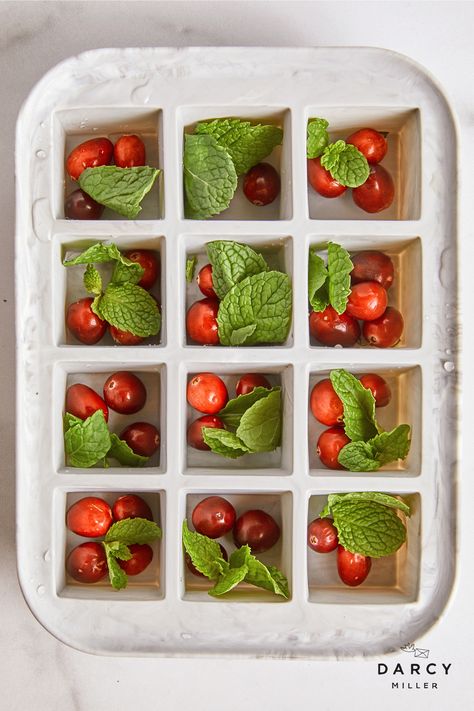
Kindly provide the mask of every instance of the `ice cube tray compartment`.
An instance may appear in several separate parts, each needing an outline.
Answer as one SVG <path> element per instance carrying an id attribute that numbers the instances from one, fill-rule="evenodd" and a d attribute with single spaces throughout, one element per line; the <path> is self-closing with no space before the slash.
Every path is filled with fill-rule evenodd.
<path id="1" fill-rule="evenodd" d="M 291 598 L 292 580 L 291 540 L 292 532 L 292 492 L 273 493 L 269 492 L 261 493 L 251 491 L 243 493 L 225 490 L 212 490 L 204 493 L 189 493 L 185 494 L 183 519 L 186 518 L 190 529 L 194 530 L 192 523 L 192 513 L 195 506 L 207 496 L 216 495 L 221 496 L 230 502 L 235 508 L 237 518 L 246 511 L 260 509 L 272 516 L 280 528 L 281 533 L 279 541 L 269 550 L 255 556 L 265 564 L 276 566 L 286 575 L 289 582 Z M 207 591 L 213 586 L 209 580 L 197 577 L 190 572 L 185 562 L 183 552 L 181 578 L 183 599 L 205 602 L 213 601 L 224 602 L 280 602 L 285 601 L 283 597 L 273 595 L 264 590 L 244 582 L 240 584 L 228 595 L 220 599 L 209 595 Z M 229 557 L 236 548 L 231 532 L 225 536 L 215 540 L 224 546 Z"/>
<path id="2" fill-rule="evenodd" d="M 164 492 L 151 492 L 121 491 L 112 492 L 107 490 L 101 491 L 61 492 L 56 496 L 55 516 L 64 521 L 63 535 L 59 535 L 57 543 L 58 557 L 56 564 L 56 588 L 58 596 L 86 600 L 115 600 L 116 592 L 111 587 L 107 576 L 95 584 L 81 584 L 74 580 L 66 570 L 66 561 L 69 554 L 76 546 L 89 541 L 98 541 L 103 540 L 84 537 L 76 534 L 69 530 L 65 524 L 67 512 L 72 505 L 84 497 L 91 496 L 104 499 L 111 507 L 117 498 L 127 493 L 138 493 L 150 507 L 153 515 L 153 519 L 163 530 L 164 522 L 164 513 L 166 509 Z M 151 600 L 160 600 L 164 594 L 164 557 L 162 551 L 162 538 L 149 544 L 153 551 L 153 559 L 147 568 L 137 576 L 128 576 L 127 588 L 123 590 L 125 599 L 130 601 Z"/>
<path id="3" fill-rule="evenodd" d="M 35 616 L 55 635 L 72 646 L 93 653 L 133 655 L 220 655 L 323 658 L 386 653 L 421 635 L 440 618 L 453 585 L 456 556 L 456 362 L 457 344 L 456 281 L 456 134 L 449 106 L 434 81 L 407 58 L 383 50 L 351 48 L 297 49 L 136 48 L 91 51 L 63 63 L 44 76 L 25 103 L 17 128 L 17 256 L 18 568 L 22 589 Z M 291 331 L 285 344 L 242 348 L 202 347 L 186 342 L 185 317 L 187 306 L 202 295 L 185 280 L 186 257 L 198 255 L 197 271 L 206 261 L 206 243 L 214 239 L 236 240 L 251 245 L 292 278 L 293 306 Z M 388 296 L 405 318 L 405 330 L 398 348 L 322 348 L 309 338 L 307 272 L 309 247 L 332 239 L 352 252 L 379 248 L 393 258 L 397 275 Z M 215 494 L 252 508 L 254 500 L 270 506 L 282 523 L 283 536 L 273 554 L 290 580 L 291 600 L 284 601 L 246 586 L 221 600 L 212 600 L 199 579 L 191 580 L 185 569 L 181 539 L 182 521 L 200 498 Z M 276 123 L 284 128 L 284 142 L 269 158 L 281 170 L 282 190 L 279 200 L 261 211 L 238 194 L 226 214 L 197 222 L 184 218 L 182 158 L 184 135 L 197 121 L 225 116 Z M 121 249 L 150 248 L 161 256 L 161 273 L 156 295 L 162 308 L 161 334 L 139 346 L 113 346 L 107 336 L 93 347 L 73 342 L 64 326 L 68 300 L 83 297 L 81 269 L 62 266 L 65 253 L 110 239 Z M 144 374 L 151 388 L 150 413 L 161 432 L 160 458 L 145 468 L 76 469 L 64 466 L 62 415 L 67 384 L 73 377 L 92 385 L 118 369 Z M 311 385 L 337 367 L 354 373 L 377 372 L 390 381 L 393 403 L 377 413 L 386 427 L 405 421 L 414 428 L 408 460 L 373 473 L 334 472 L 319 466 L 310 447 L 319 427 L 307 408 Z M 150 569 L 119 593 L 104 584 L 81 586 L 66 578 L 65 558 L 73 541 L 63 522 L 70 501 L 93 493 L 112 501 L 123 492 L 142 495 L 160 517 L 164 537 Z M 258 371 L 282 386 L 284 426 L 281 451 L 232 461 L 189 450 L 185 434 L 191 414 L 185 399 L 189 374 L 208 371 L 220 374 L 232 389 L 239 374 Z M 329 558 L 312 552 L 306 544 L 307 526 L 330 493 L 369 490 L 395 493 L 409 500 L 414 514 L 408 521 L 408 543 L 394 556 L 376 561 L 368 580 L 357 590 L 342 587 Z M 113 137 L 123 132 L 143 135 L 153 163 L 164 172 L 136 221 L 105 213 L 101 221 L 64 220 L 65 157 L 70 147 L 98 134 Z M 348 193 L 338 200 L 319 200 L 307 185 L 306 130 L 309 117 L 327 117 L 333 139 L 369 125 L 389 133 L 389 153 L 382 163 L 392 172 L 398 193 L 390 210 L 373 215 L 356 209 Z M 335 73 L 336 66 L 352 66 L 351 77 Z"/>

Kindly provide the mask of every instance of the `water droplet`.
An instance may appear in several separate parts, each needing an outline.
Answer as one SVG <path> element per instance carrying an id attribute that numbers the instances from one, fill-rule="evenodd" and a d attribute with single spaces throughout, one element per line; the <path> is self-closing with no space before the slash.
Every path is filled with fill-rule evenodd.
<path id="1" fill-rule="evenodd" d="M 452 350 L 450 349 L 446 349 L 445 352 L 447 355 L 451 355 L 452 354 Z"/>
<path id="2" fill-rule="evenodd" d="M 340 344 L 337 344 L 333 347 L 336 348 L 342 349 L 344 347 Z"/>
<path id="3" fill-rule="evenodd" d="M 45 123 L 44 121 L 41 121 L 39 125 L 40 125 L 41 128 L 44 128 L 46 124 Z"/>
<path id="4" fill-rule="evenodd" d="M 40 596 L 44 595 L 45 591 L 46 590 L 44 585 L 39 585 L 36 590 L 37 594 Z"/>
<path id="5" fill-rule="evenodd" d="M 87 127 L 87 119 L 84 119 L 83 121 L 82 119 L 79 125 L 80 128 L 83 129 Z"/>
<path id="6" fill-rule="evenodd" d="M 48 550 L 46 550 L 43 555 L 43 558 L 45 562 L 50 562 L 51 558 L 50 551 Z"/>
<path id="7" fill-rule="evenodd" d="M 445 371 L 449 372 L 453 372 L 455 368 L 455 366 L 453 362 L 451 361 L 446 361 L 443 365 Z"/>
<path id="8" fill-rule="evenodd" d="M 36 151 L 36 157 L 42 159 L 46 158 L 46 153 L 44 150 L 40 149 Z"/>
<path id="9" fill-rule="evenodd" d="M 192 635 L 189 633 L 181 633 L 181 637 L 183 640 L 187 640 L 192 639 Z"/>

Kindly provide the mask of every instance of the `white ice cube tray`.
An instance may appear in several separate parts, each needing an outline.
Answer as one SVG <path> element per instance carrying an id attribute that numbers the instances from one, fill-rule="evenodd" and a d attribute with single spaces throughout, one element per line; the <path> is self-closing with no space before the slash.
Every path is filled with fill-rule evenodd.
<path id="1" fill-rule="evenodd" d="M 456 133 L 448 103 L 431 77 L 407 59 L 384 50 L 357 48 L 291 49 L 232 48 L 144 49 L 96 50 L 68 60 L 48 73 L 33 90 L 20 113 L 17 135 L 17 189 L 18 563 L 21 586 L 34 615 L 57 637 L 76 648 L 95 653 L 138 655 L 239 655 L 287 657 L 324 657 L 381 654 L 419 637 L 441 616 L 453 585 L 455 566 L 456 407 L 455 402 L 456 324 Z M 200 347 L 186 342 L 185 307 L 199 294 L 185 283 L 186 256 L 197 254 L 203 264 L 206 242 L 216 238 L 240 240 L 266 252 L 292 277 L 294 304 L 292 326 L 285 344 L 263 347 Z M 394 350 L 323 348 L 311 341 L 308 328 L 307 269 L 309 247 L 330 239 L 353 251 L 368 248 L 382 249 L 394 258 L 397 279 L 389 295 L 407 323 L 401 343 Z M 142 247 L 160 252 L 163 325 L 160 336 L 139 347 L 117 347 L 108 341 L 89 347 L 72 342 L 64 326 L 65 307 L 77 288 L 80 268 L 66 269 L 61 262 L 67 252 L 103 240 L 113 240 L 121 248 Z M 213 220 L 193 221 L 184 219 L 182 184 L 183 133 L 199 120 L 225 116 L 275 121 L 284 128 L 284 144 L 269 157 L 281 172 L 282 192 L 275 204 L 256 209 L 238 193 L 230 209 Z M 246 586 L 219 600 L 208 596 L 204 585 L 185 571 L 181 539 L 181 522 L 201 497 L 216 493 L 231 500 L 239 511 L 260 506 L 274 515 L 282 527 L 282 539 L 270 556 L 288 577 L 292 596 L 288 602 Z M 413 426 L 413 444 L 407 460 L 370 474 L 327 471 L 314 455 L 318 426 L 308 411 L 309 388 L 336 366 L 356 373 L 377 372 L 388 378 L 395 396 L 384 414 L 387 426 L 406 421 Z M 78 469 L 65 466 L 61 422 L 67 384 L 79 381 L 97 386 L 118 368 L 142 374 L 149 385 L 148 416 L 162 429 L 160 454 L 145 468 Z M 186 379 L 200 370 L 223 374 L 231 387 L 239 373 L 260 371 L 282 386 L 284 421 L 282 447 L 274 453 L 227 460 L 186 448 L 186 427 L 191 414 L 186 402 Z M 65 511 L 72 502 L 90 493 L 110 500 L 124 492 L 139 493 L 149 502 L 164 531 L 151 567 L 119 593 L 106 584 L 78 585 L 65 576 L 65 555 L 79 539 L 65 529 Z M 407 544 L 395 555 L 375 562 L 367 582 L 355 589 L 344 587 L 335 574 L 335 557 L 316 555 L 306 546 L 306 526 L 324 505 L 328 492 L 376 490 L 404 496 L 412 505 Z M 64 196 L 72 187 L 64 175 L 65 157 L 72 146 L 94 136 L 115 136 L 132 131 L 146 138 L 151 163 L 164 169 L 158 187 L 146 198 L 140 218 L 132 222 L 106 213 L 100 221 L 65 221 Z M 396 199 L 388 211 L 372 216 L 355 208 L 348 193 L 338 200 L 324 200 L 307 189 L 305 144 L 307 120 L 315 116 L 327 117 L 334 139 L 367 125 L 389 133 L 390 152 L 385 162 L 396 183 Z"/>

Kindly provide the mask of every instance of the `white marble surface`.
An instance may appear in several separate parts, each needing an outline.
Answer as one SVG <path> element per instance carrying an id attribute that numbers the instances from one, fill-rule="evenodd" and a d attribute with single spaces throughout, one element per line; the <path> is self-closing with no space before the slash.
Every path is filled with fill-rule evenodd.
<path id="1" fill-rule="evenodd" d="M 461 454 L 461 517 L 463 522 L 459 539 L 460 556 L 457 585 L 450 604 L 439 623 L 416 645 L 431 649 L 429 660 L 437 665 L 438 675 L 421 674 L 419 678 L 397 675 L 398 682 L 438 683 L 438 689 L 392 690 L 389 675 L 377 676 L 377 660 L 333 663 L 323 662 L 230 661 L 114 659 L 88 656 L 64 647 L 40 627 L 24 604 L 16 582 L 14 541 L 13 370 L 14 349 L 12 299 L 13 218 L 14 202 L 13 179 L 6 179 L 0 197 L 0 211 L 4 244 L 0 283 L 2 332 L 11 336 L 1 340 L 0 392 L 11 407 L 1 411 L 3 531 L 0 546 L 4 572 L 0 588 L 2 675 L 10 684 L 0 703 L 0 709 L 50 709 L 95 711 L 106 706 L 115 709 L 148 709 L 152 704 L 167 710 L 182 708 L 236 710 L 245 704 L 253 709 L 264 703 L 280 711 L 311 702 L 321 708 L 344 709 L 350 702 L 354 708 L 398 708 L 400 704 L 415 703 L 420 708 L 444 709 L 450 706 L 465 706 L 469 692 L 472 576 L 468 546 L 473 534 L 473 519 L 467 516 L 473 489 L 467 438 Z M 3 83 L 1 90 L 3 126 L 1 138 L 4 174 L 13 176 L 13 130 L 20 103 L 40 76 L 61 59 L 83 50 L 103 46 L 202 45 L 380 45 L 405 53 L 425 65 L 442 83 L 456 110 L 461 130 L 461 279 L 466 283 L 474 252 L 469 210 L 473 188 L 474 128 L 471 28 L 474 18 L 473 3 L 132 3 L 41 3 L 0 3 L 0 53 Z M 466 327 L 464 337 L 465 362 L 472 360 L 474 342 Z M 392 667 L 399 660 L 406 668 L 412 657 L 402 653 L 397 657 L 382 660 Z M 474 377 L 465 368 L 463 392 L 474 392 Z M 462 427 L 469 433 L 473 423 L 465 401 Z M 447 677 L 443 672 L 442 663 L 452 664 Z"/>

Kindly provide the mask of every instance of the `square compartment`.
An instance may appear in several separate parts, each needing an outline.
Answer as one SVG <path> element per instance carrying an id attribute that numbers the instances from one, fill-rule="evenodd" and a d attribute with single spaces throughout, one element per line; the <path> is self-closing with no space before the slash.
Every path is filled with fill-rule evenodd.
<path id="1" fill-rule="evenodd" d="M 186 329 L 186 316 L 188 309 L 196 302 L 206 297 L 200 290 L 197 283 L 197 276 L 201 268 L 209 263 L 206 248 L 206 243 L 218 240 L 234 241 L 246 244 L 264 257 L 270 268 L 288 274 L 290 278 L 294 295 L 293 280 L 293 237 L 286 237 L 238 236 L 234 238 L 229 237 L 221 238 L 205 237 L 189 235 L 183 238 L 179 261 L 183 268 L 181 280 L 185 291 L 185 306 L 183 328 L 185 346 L 203 348 L 204 346 L 196 343 L 188 337 Z M 286 341 L 281 344 L 258 344 L 254 346 L 240 346 L 240 348 L 254 347 L 259 348 L 277 348 L 293 346 L 293 318 Z M 191 284 L 187 282 L 185 272 L 186 260 L 193 256 L 197 257 L 193 280 Z M 229 348 L 233 346 L 218 346 L 212 348 Z"/>
<path id="2" fill-rule="evenodd" d="M 84 473 L 89 472 L 107 477 L 113 474 L 160 474 L 166 470 L 166 373 L 164 365 L 144 365 L 137 362 L 112 364 L 93 363 L 86 365 L 71 363 L 59 363 L 55 369 L 53 385 L 53 402 L 58 404 L 54 419 L 54 439 L 53 460 L 59 472 L 69 474 L 79 472 Z M 63 415 L 65 411 L 65 396 L 68 386 L 79 383 L 89 386 L 102 397 L 104 383 L 110 375 L 121 370 L 132 372 L 143 381 L 147 392 L 147 399 L 145 405 L 139 412 L 129 415 L 120 414 L 109 408 L 109 431 L 120 435 L 124 428 L 133 423 L 142 421 L 152 423 L 160 431 L 160 447 L 143 467 L 131 467 L 123 466 L 112 460 L 109 469 L 98 465 L 85 469 L 77 468 L 66 464 L 64 446 L 63 423 Z M 81 367 L 87 371 L 76 372 Z"/>
<path id="3" fill-rule="evenodd" d="M 350 237 L 328 236 L 326 240 L 319 239 L 311 244 L 311 248 L 318 249 L 320 255 L 327 262 L 327 250 L 323 248 L 319 251 L 319 245 L 323 245 L 328 241 L 336 242 L 342 246 L 352 255 L 358 252 L 369 250 L 382 251 L 390 257 L 394 265 L 394 278 L 392 286 L 387 290 L 388 298 L 388 305 L 397 308 L 403 316 L 404 322 L 404 327 L 400 341 L 394 348 L 420 348 L 422 344 L 423 326 L 422 295 L 422 253 L 421 240 L 418 236 L 410 239 L 399 237 Z M 361 334 L 361 342 L 354 347 L 370 348 L 376 351 L 380 350 L 369 345 Z M 310 345 L 320 348 L 331 348 L 322 345 L 309 333 Z M 311 313 L 311 307 L 308 302 L 309 313 Z"/>
<path id="4" fill-rule="evenodd" d="M 55 111 L 53 119 L 53 163 L 54 167 L 53 186 L 53 213 L 57 219 L 65 219 L 64 206 L 66 197 L 80 186 L 66 174 L 65 166 L 67 157 L 73 148 L 87 140 L 102 137 L 109 138 L 113 144 L 121 136 L 127 134 L 137 134 L 145 144 L 146 152 L 146 165 L 162 169 L 163 163 L 162 114 L 161 110 L 148 108 L 90 107 L 85 107 Z M 163 173 L 160 173 L 153 187 L 141 202 L 142 210 L 134 220 L 151 220 L 163 218 Z M 113 221 L 128 219 L 106 207 L 100 221 L 106 220 Z"/>
<path id="5" fill-rule="evenodd" d="M 280 175 L 281 185 L 280 195 L 270 204 L 266 206 L 256 206 L 249 202 L 243 192 L 243 176 L 239 177 L 237 188 L 229 206 L 225 211 L 208 219 L 219 220 L 287 220 L 292 218 L 292 203 L 291 144 L 291 113 L 289 109 L 280 107 L 232 105 L 227 107 L 183 107 L 178 113 L 179 138 L 178 155 L 183 155 L 185 133 L 193 133 L 197 123 L 201 121 L 209 121 L 221 118 L 238 118 L 256 124 L 260 123 L 277 125 L 283 129 L 283 141 L 281 145 L 276 147 L 263 161 L 274 166 Z M 183 182 L 181 177 L 180 186 L 180 213 L 184 219 L 184 195 Z"/>
<path id="6" fill-rule="evenodd" d="M 186 415 L 181 440 L 184 453 L 184 474 L 216 476 L 226 474 L 250 475 L 255 474 L 270 476 L 291 475 L 293 468 L 293 369 L 291 365 L 284 366 L 253 364 L 246 366 L 240 364 L 230 368 L 228 364 L 213 364 L 205 363 L 201 370 L 194 369 L 187 373 L 180 401 L 186 404 Z M 240 376 L 246 373 L 261 373 L 268 379 L 272 386 L 282 386 L 282 418 L 283 422 L 281 446 L 271 452 L 250 453 L 236 459 L 231 459 L 210 451 L 201 451 L 187 445 L 187 429 L 192 422 L 204 415 L 187 404 L 186 389 L 187 383 L 200 372 L 213 372 L 225 382 L 231 400 L 235 395 L 235 387 Z"/>
<path id="7" fill-rule="evenodd" d="M 124 236 L 120 235 L 105 239 L 99 237 L 83 239 L 76 237 L 65 239 L 52 251 L 53 258 L 52 269 L 56 284 L 53 293 L 54 325 L 54 341 L 58 346 L 71 345 L 86 348 L 108 346 L 124 348 L 166 345 L 166 261 L 165 238 L 161 236 L 154 237 Z M 78 341 L 69 331 L 66 326 L 66 315 L 68 306 L 78 300 L 92 296 L 86 292 L 83 283 L 83 276 L 87 265 L 63 266 L 63 260 L 72 258 L 97 242 L 114 243 L 121 252 L 137 249 L 149 250 L 155 253 L 160 265 L 157 281 L 148 292 L 157 299 L 161 315 L 161 327 L 159 333 L 144 340 L 136 346 L 124 346 L 116 344 L 107 330 L 103 338 L 96 344 L 89 346 Z M 113 262 L 94 264 L 101 275 L 105 287 L 111 277 L 114 266 Z"/>
<path id="8" fill-rule="evenodd" d="M 407 424 L 411 426 L 411 446 L 407 459 L 384 465 L 379 471 L 382 476 L 418 476 L 421 471 L 422 431 L 422 375 L 420 366 L 409 367 L 372 365 L 364 366 L 352 365 L 345 368 L 356 376 L 368 373 L 376 373 L 385 379 L 390 386 L 392 397 L 388 406 L 376 408 L 376 417 L 381 426 L 388 432 L 399 424 Z M 320 460 L 316 452 L 316 446 L 319 436 L 327 427 L 316 420 L 311 411 L 309 403 L 312 390 L 316 383 L 329 377 L 330 369 L 311 372 L 309 378 L 308 401 L 308 438 L 310 474 L 317 476 L 330 476 L 336 478 L 353 478 L 367 476 L 364 472 L 350 472 L 346 470 L 332 470 L 325 467 Z M 373 472 L 368 476 L 374 476 Z"/>
<path id="9" fill-rule="evenodd" d="M 324 554 L 320 554 L 307 547 L 307 565 L 309 602 L 335 604 L 404 604 L 415 602 L 418 597 L 421 551 L 421 496 L 417 493 L 391 494 L 402 497 L 410 506 L 411 514 L 409 518 L 398 512 L 407 527 L 407 539 L 397 552 L 392 555 L 372 560 L 372 566 L 366 581 L 357 587 L 346 586 L 339 578 L 337 570 L 337 550 Z M 309 499 L 307 524 L 319 516 L 327 502 L 327 494 L 323 495 L 313 495 Z"/>
<path id="10" fill-rule="evenodd" d="M 369 127 L 381 132 L 387 132 L 388 151 L 381 164 L 391 174 L 395 187 L 395 197 L 392 204 L 389 208 L 378 213 L 367 213 L 353 203 L 350 187 L 342 196 L 332 199 L 325 198 L 316 193 L 308 182 L 308 201 L 309 215 L 310 219 L 330 220 L 419 220 L 421 210 L 421 130 L 420 113 L 417 108 L 379 107 L 317 107 L 309 109 L 308 120 L 315 117 L 324 117 L 329 123 L 328 130 L 331 142 L 346 138 L 354 132 L 363 128 Z"/>
<path id="11" fill-rule="evenodd" d="M 260 508 L 273 517 L 281 529 L 280 540 L 269 550 L 255 556 L 265 564 L 278 567 L 288 579 L 291 599 L 292 589 L 292 492 L 259 493 L 224 490 L 190 493 L 182 494 L 180 522 L 186 518 L 190 529 L 194 530 L 191 518 L 194 507 L 204 498 L 215 495 L 223 497 L 233 505 L 236 511 L 237 518 L 246 511 Z M 210 580 L 193 575 L 189 570 L 184 559 L 184 549 L 181 545 L 182 556 L 179 568 L 181 595 L 184 600 L 207 602 L 245 603 L 252 602 L 287 602 L 284 598 L 244 582 L 239 584 L 235 589 L 219 598 L 208 595 L 208 590 L 214 585 Z M 229 557 L 236 548 L 231 532 L 215 541 L 224 545 Z"/>
<path id="12" fill-rule="evenodd" d="M 101 497 L 111 506 L 118 497 L 132 492 L 143 498 L 151 508 L 154 520 L 164 533 L 165 529 L 165 495 L 164 491 L 144 492 L 133 489 L 110 492 L 92 491 L 57 491 L 54 513 L 53 531 L 55 535 L 57 556 L 54 567 L 56 578 L 56 590 L 59 597 L 93 600 L 127 601 L 156 600 L 164 598 L 164 554 L 163 537 L 150 544 L 154 553 L 152 561 L 143 572 L 135 576 L 128 576 L 127 587 L 119 591 L 113 589 L 107 576 L 97 583 L 87 584 L 77 582 L 66 572 L 66 559 L 73 548 L 85 542 L 103 540 L 84 537 L 75 534 L 66 527 L 65 520 L 66 512 L 73 503 L 87 496 Z"/>

